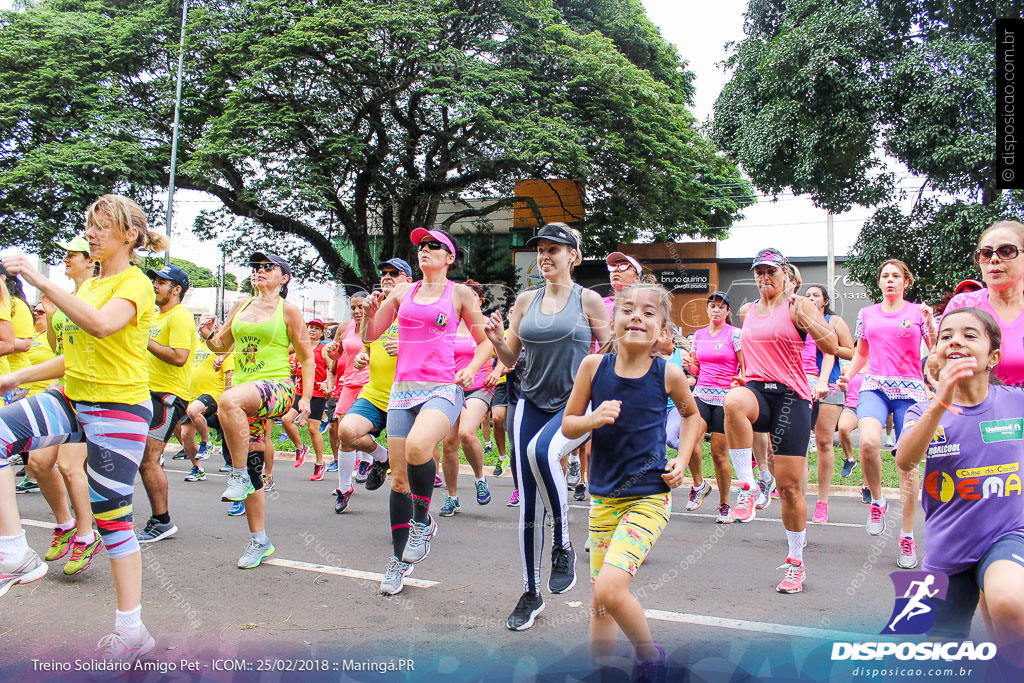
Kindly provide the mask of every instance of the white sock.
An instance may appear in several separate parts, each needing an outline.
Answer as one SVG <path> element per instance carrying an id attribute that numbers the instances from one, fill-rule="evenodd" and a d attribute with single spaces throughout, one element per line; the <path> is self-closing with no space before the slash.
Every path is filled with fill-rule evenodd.
<path id="1" fill-rule="evenodd" d="M 741 448 L 739 449 L 729 449 L 729 454 L 737 479 L 740 484 L 747 483 L 756 489 L 756 480 L 753 474 L 753 469 L 751 464 L 752 452 L 752 448 Z"/>
<path id="2" fill-rule="evenodd" d="M 574 454 L 569 454 L 567 462 L 570 463 L 574 463 L 578 464 L 580 463 L 580 459 L 578 455 Z"/>
<path id="3" fill-rule="evenodd" d="M 76 519 L 72 518 L 69 522 L 56 524 L 56 527 L 63 531 L 67 531 L 76 526 Z"/>
<path id="4" fill-rule="evenodd" d="M 789 548 L 788 557 L 794 559 L 802 561 L 803 546 L 804 546 L 806 534 L 806 529 L 801 531 L 791 531 L 787 529 L 786 534 Z"/>
<path id="5" fill-rule="evenodd" d="M 901 531 L 900 537 L 904 537 L 913 540 L 914 538 L 914 533 L 913 531 L 907 532 Z"/>
<path id="6" fill-rule="evenodd" d="M 269 540 L 265 530 L 263 530 L 256 532 L 251 532 L 251 538 L 256 541 L 262 545 L 268 544 Z"/>
<path id="7" fill-rule="evenodd" d="M 486 476 L 478 478 L 475 478 L 475 482 L 485 482 L 486 484 Z"/>
<path id="8" fill-rule="evenodd" d="M 488 441 L 485 442 L 485 449 L 492 449 L 492 442 L 488 440 Z"/>
<path id="9" fill-rule="evenodd" d="M 88 545 L 94 542 L 96 535 L 94 530 L 90 530 L 89 534 L 85 536 L 76 536 L 79 542 L 86 543 L 84 544 Z"/>
<path id="10" fill-rule="evenodd" d="M 357 451 L 358 459 L 361 462 L 372 463 L 373 459 L 370 454 L 362 451 Z"/>
<path id="11" fill-rule="evenodd" d="M 388 449 L 378 443 L 376 447 L 370 454 L 372 459 L 378 462 L 388 462 Z"/>
<path id="12" fill-rule="evenodd" d="M 115 610 L 115 630 L 130 635 L 134 635 L 142 628 L 141 613 L 141 604 L 134 609 L 126 611 Z"/>
<path id="13" fill-rule="evenodd" d="M 877 500 L 872 498 L 871 503 L 872 504 L 877 505 L 881 507 L 885 507 L 885 501 L 884 497 L 882 498 Z"/>
<path id="14" fill-rule="evenodd" d="M 232 474 L 237 474 L 244 475 L 248 478 L 248 471 L 246 467 L 238 468 L 232 467 Z"/>
<path id="15" fill-rule="evenodd" d="M 338 471 L 339 491 L 346 492 L 352 488 L 351 479 L 357 456 L 357 451 L 339 451 L 338 458 Z"/>
<path id="16" fill-rule="evenodd" d="M 0 559 L 4 559 L 15 560 L 24 558 L 29 550 L 24 529 L 20 534 L 12 536 L 0 536 Z"/>
<path id="17" fill-rule="evenodd" d="M 770 482 L 772 478 L 771 472 L 766 468 L 759 468 L 758 479 L 765 482 Z"/>

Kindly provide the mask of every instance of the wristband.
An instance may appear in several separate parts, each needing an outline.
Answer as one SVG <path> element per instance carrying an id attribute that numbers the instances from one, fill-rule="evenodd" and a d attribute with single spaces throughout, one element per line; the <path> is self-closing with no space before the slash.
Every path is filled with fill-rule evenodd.
<path id="1" fill-rule="evenodd" d="M 212 337 L 214 336 L 215 332 L 211 332 L 208 336 L 205 337 L 205 341 L 208 342 L 209 342 Z"/>
<path id="2" fill-rule="evenodd" d="M 944 403 L 936 394 L 933 398 L 936 402 L 946 410 L 958 416 L 962 411 L 961 407 L 951 405 Z"/>

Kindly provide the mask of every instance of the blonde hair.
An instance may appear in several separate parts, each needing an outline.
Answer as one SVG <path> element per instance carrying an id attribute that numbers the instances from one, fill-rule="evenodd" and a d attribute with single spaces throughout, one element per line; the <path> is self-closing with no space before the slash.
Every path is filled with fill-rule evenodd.
<path id="1" fill-rule="evenodd" d="M 582 235 L 580 231 L 574 228 L 564 224 L 558 224 L 564 226 L 567 231 L 572 234 L 576 241 L 578 246 L 576 250 L 577 254 L 572 264 L 573 268 L 578 266 L 583 262 L 582 239 Z"/>
<path id="2" fill-rule="evenodd" d="M 888 259 L 879 266 L 877 273 L 877 277 L 880 278 L 883 270 L 886 266 L 891 265 L 901 270 L 906 282 L 906 289 L 909 289 L 912 285 L 914 281 L 914 277 L 909 268 L 904 262 L 898 259 Z"/>
<path id="3" fill-rule="evenodd" d="M 1000 220 L 992 224 L 983 231 L 978 241 L 978 247 L 980 247 L 986 235 L 995 230 L 1005 228 L 1014 232 L 1023 245 L 1024 243 L 1024 224 L 1014 220 Z"/>
<path id="4" fill-rule="evenodd" d="M 134 251 L 143 247 L 150 251 L 163 251 L 167 249 L 169 241 L 166 235 L 149 230 L 145 213 L 139 205 L 131 199 L 120 195 L 106 194 L 91 203 L 86 212 L 86 226 L 106 222 L 122 236 L 126 236 L 130 228 L 136 228 L 138 232 L 135 242 L 131 247 L 133 263 L 141 263 L 141 259 Z"/>

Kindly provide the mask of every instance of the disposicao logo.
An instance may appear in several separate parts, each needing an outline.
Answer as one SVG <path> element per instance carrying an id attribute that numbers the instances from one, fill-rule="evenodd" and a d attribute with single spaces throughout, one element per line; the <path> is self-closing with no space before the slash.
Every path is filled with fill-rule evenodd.
<path id="1" fill-rule="evenodd" d="M 913 571 L 915 572 L 895 572 L 890 574 L 890 578 L 893 582 L 896 596 L 893 611 L 889 622 L 881 632 L 883 634 L 924 634 L 931 628 L 934 622 L 935 599 L 944 599 L 948 588 L 948 576 L 940 572 Z"/>

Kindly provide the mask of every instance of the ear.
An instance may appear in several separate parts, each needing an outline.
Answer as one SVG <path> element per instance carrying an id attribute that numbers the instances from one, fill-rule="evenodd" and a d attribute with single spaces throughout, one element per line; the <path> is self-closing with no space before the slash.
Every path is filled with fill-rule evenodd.
<path id="1" fill-rule="evenodd" d="M 994 368 L 999 363 L 1001 356 L 1001 349 L 996 349 L 990 353 L 990 357 L 988 365 Z"/>

